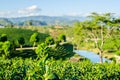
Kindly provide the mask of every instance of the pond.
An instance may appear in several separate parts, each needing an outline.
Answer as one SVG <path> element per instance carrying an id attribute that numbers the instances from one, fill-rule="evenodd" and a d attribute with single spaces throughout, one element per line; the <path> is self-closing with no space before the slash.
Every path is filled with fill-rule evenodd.
<path id="1" fill-rule="evenodd" d="M 74 52 L 86 58 L 90 59 L 91 62 L 95 63 L 99 63 L 100 61 L 100 56 L 96 54 L 93 52 L 82 50 L 74 50 Z M 103 62 L 110 62 L 112 61 L 105 58 L 103 58 Z"/>

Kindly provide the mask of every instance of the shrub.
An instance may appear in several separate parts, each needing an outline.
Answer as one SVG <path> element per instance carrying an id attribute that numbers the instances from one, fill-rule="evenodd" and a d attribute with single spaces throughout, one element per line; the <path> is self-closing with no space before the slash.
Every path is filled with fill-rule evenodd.
<path id="1" fill-rule="evenodd" d="M 33 33 L 30 38 L 30 42 L 34 45 L 32 46 L 35 47 L 37 42 L 39 41 L 38 34 L 39 33 Z"/>
<path id="2" fill-rule="evenodd" d="M 25 43 L 25 39 L 22 37 L 21 36 L 18 40 L 18 42 L 20 46 L 21 49 L 22 47 Z"/>
<path id="3" fill-rule="evenodd" d="M 7 34 L 2 34 L 0 38 L 0 41 L 4 42 L 7 41 Z"/>
<path id="4" fill-rule="evenodd" d="M 53 45 L 54 43 L 54 39 L 50 36 L 51 37 L 47 37 L 45 41 L 46 44 L 49 45 Z"/>
<path id="5" fill-rule="evenodd" d="M 60 41 L 66 42 L 66 36 L 64 34 L 60 34 L 58 38 L 59 42 Z"/>

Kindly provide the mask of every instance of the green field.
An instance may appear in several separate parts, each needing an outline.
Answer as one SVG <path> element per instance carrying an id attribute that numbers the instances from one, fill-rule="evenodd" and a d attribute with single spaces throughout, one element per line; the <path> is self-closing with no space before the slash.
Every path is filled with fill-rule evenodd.
<path id="1" fill-rule="evenodd" d="M 9 41 L 14 41 L 12 40 L 16 41 L 20 38 L 18 37 L 23 37 L 25 39 L 25 43 L 24 46 L 31 46 L 31 45 L 30 41 L 29 41 L 32 34 L 38 31 L 32 31 L 32 30 L 17 28 L 19 29 L 15 28 L 0 28 L 0 35 L 4 34 L 8 34 L 7 35 Z M 48 34 L 40 33 L 38 33 L 39 41 L 39 43 L 44 42 L 46 38 L 46 37 L 50 36 Z"/>

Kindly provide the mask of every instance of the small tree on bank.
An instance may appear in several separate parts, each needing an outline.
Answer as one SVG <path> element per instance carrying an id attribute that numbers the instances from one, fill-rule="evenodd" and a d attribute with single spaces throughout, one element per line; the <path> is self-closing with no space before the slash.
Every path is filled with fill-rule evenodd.
<path id="1" fill-rule="evenodd" d="M 21 36 L 18 40 L 18 42 L 20 46 L 21 50 L 22 48 L 25 43 L 25 39 L 22 37 Z"/>

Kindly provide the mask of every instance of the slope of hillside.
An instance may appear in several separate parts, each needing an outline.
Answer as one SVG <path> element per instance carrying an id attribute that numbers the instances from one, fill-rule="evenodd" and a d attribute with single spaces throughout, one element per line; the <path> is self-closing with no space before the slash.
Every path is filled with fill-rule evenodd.
<path id="1" fill-rule="evenodd" d="M 30 46 L 31 44 L 29 40 L 30 40 L 31 35 L 35 32 L 37 31 L 28 30 L 24 29 L 20 29 L 19 27 L 19 29 L 13 28 L 0 28 L 0 35 L 3 34 L 7 34 L 8 40 L 13 41 L 13 40 L 16 41 L 20 38 L 18 37 L 24 37 L 25 41 L 25 46 Z M 44 42 L 46 37 L 49 36 L 48 34 L 38 33 L 39 37 L 38 35 L 39 38 L 39 42 Z"/>

